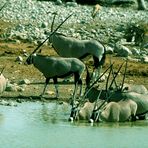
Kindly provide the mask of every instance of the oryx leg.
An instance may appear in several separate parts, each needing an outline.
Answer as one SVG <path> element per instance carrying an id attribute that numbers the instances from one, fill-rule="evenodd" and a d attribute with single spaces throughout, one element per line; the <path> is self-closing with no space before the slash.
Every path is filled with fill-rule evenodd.
<path id="1" fill-rule="evenodd" d="M 74 73 L 74 83 L 75 83 L 73 95 L 73 100 L 75 100 L 76 96 L 76 91 L 77 93 L 79 80 L 80 77 L 78 73 Z"/>
<path id="2" fill-rule="evenodd" d="M 46 79 L 43 91 L 40 96 L 41 97 L 44 95 L 46 88 L 49 82 L 50 78 L 46 78 Z"/>
<path id="3" fill-rule="evenodd" d="M 54 77 L 53 79 L 56 92 L 56 98 L 60 97 L 59 96 L 58 87 L 57 77 Z"/>
<path id="4" fill-rule="evenodd" d="M 93 56 L 94 62 L 94 67 L 95 67 L 93 71 L 92 78 L 93 83 L 100 75 L 102 67 L 100 63 L 99 65 L 99 59 L 97 57 Z"/>
<path id="5" fill-rule="evenodd" d="M 136 121 L 136 116 L 132 114 L 131 117 L 131 121 Z"/>
<path id="6" fill-rule="evenodd" d="M 82 81 L 80 77 L 78 83 L 80 87 L 79 97 L 80 96 L 82 96 Z"/>

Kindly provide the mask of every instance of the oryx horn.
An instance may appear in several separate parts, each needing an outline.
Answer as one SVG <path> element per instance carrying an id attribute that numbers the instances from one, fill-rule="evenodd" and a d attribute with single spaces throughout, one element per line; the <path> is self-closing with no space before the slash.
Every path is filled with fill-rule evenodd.
<path id="1" fill-rule="evenodd" d="M 67 19 L 71 17 L 73 13 L 71 14 L 66 18 L 64 18 L 66 19 L 62 22 L 61 23 L 50 35 L 51 36 L 49 36 L 40 44 L 38 46 L 31 54 L 35 53 L 48 39 L 58 30 Z"/>
<path id="2" fill-rule="evenodd" d="M 124 73 L 122 83 L 120 91 L 122 91 L 125 79 L 127 70 L 127 63 L 128 61 L 126 59 L 126 63 Z"/>
<path id="3" fill-rule="evenodd" d="M 109 88 L 110 89 L 111 88 L 114 81 L 121 69 L 124 63 L 125 62 L 123 62 L 114 76 L 113 75 L 113 80 L 112 80 L 110 85 Z"/>
<path id="4" fill-rule="evenodd" d="M 55 12 L 53 13 L 54 17 L 53 15 L 53 20 L 51 26 L 51 32 L 53 32 L 53 29 L 55 18 L 57 14 L 57 12 Z"/>
<path id="5" fill-rule="evenodd" d="M 106 89 L 105 89 L 107 93 L 109 80 L 111 74 L 113 65 L 109 64 L 111 65 L 109 73 L 107 79 L 106 85 Z"/>
<path id="6" fill-rule="evenodd" d="M 100 79 L 108 70 L 109 69 L 110 69 L 113 64 L 111 64 L 98 78 L 92 83 L 88 90 L 84 92 L 84 97 L 83 95 L 84 99 L 86 96 L 93 87 Z"/>

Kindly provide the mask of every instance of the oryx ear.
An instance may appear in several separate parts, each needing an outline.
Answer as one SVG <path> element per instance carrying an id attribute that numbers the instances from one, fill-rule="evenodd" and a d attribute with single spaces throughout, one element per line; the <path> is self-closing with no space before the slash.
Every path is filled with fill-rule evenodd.
<path id="1" fill-rule="evenodd" d="M 53 32 L 53 29 L 55 18 L 57 14 L 57 12 L 55 12 L 53 13 L 54 17 L 53 15 L 53 20 L 51 26 L 51 32 Z"/>

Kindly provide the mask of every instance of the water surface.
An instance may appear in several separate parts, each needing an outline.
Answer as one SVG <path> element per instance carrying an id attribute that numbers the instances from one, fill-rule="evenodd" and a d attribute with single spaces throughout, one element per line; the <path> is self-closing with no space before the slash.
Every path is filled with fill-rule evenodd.
<path id="1" fill-rule="evenodd" d="M 55 102 L 43 104 L 40 102 L 26 102 L 18 105 L 18 107 L 0 106 L 0 148 L 98 148 L 96 147 L 105 148 L 132 148 L 130 147 L 139 148 L 148 148 L 148 120 L 142 121 L 131 122 L 121 123 L 98 123 L 92 125 L 86 122 L 68 122 L 68 119 L 70 111 L 70 107 L 66 104 L 60 105 Z"/>

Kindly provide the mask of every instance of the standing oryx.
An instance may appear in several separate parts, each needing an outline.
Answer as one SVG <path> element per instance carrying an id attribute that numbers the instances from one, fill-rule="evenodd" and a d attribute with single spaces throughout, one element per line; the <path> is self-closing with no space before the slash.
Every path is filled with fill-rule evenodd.
<path id="1" fill-rule="evenodd" d="M 35 53 L 38 48 L 36 48 L 30 55 L 27 59 L 26 62 L 28 65 L 32 64 L 45 76 L 46 80 L 44 89 L 41 95 L 41 96 L 44 94 L 46 87 L 49 82 L 50 79 L 52 78 L 54 82 L 56 90 L 56 97 L 58 97 L 58 90 L 56 85 L 57 83 L 57 78 L 63 78 L 72 74 L 74 75 L 74 79 L 75 87 L 73 95 L 73 99 L 75 96 L 77 88 L 77 84 L 81 85 L 80 86 L 80 93 L 81 95 L 82 86 L 82 82 L 81 78 L 83 73 L 85 69 L 85 64 L 78 59 L 76 58 L 69 58 L 55 57 L 39 55 L 35 54 Z"/>
<path id="2" fill-rule="evenodd" d="M 74 57 L 79 59 L 83 59 L 87 56 L 90 55 L 93 57 L 94 63 L 93 78 L 96 79 L 100 73 L 101 68 L 105 61 L 106 50 L 104 45 L 99 42 L 95 40 L 81 40 L 74 38 L 70 37 L 66 37 L 68 36 L 62 34 L 55 31 L 53 31 L 53 27 L 55 16 L 54 17 L 51 28 L 51 34 L 49 37 L 49 42 L 53 44 L 52 45 L 55 50 L 59 56 L 66 57 Z M 57 30 L 57 29 L 58 28 L 54 29 Z"/>

